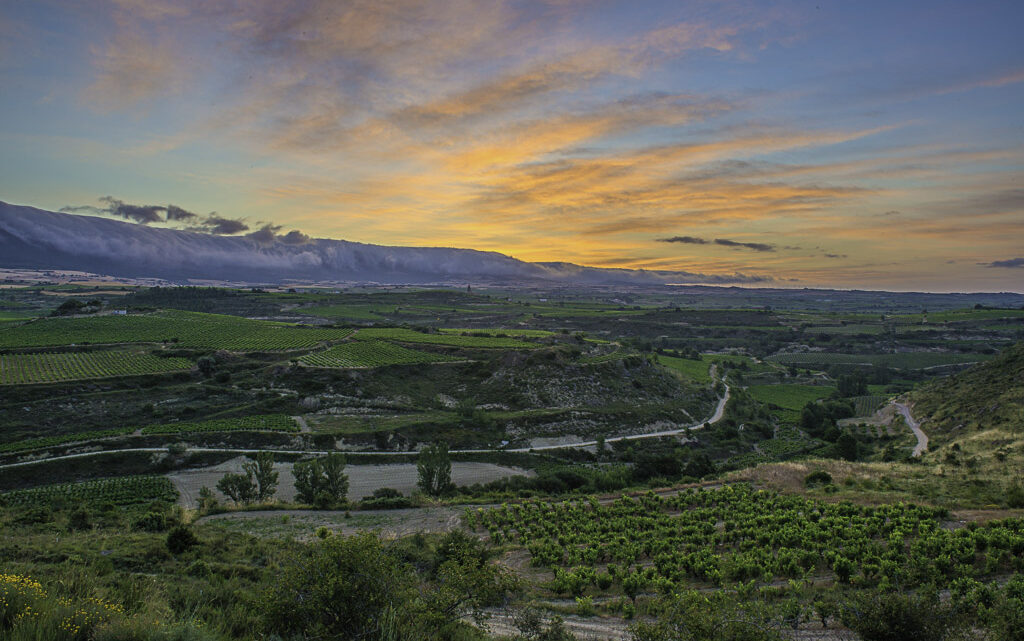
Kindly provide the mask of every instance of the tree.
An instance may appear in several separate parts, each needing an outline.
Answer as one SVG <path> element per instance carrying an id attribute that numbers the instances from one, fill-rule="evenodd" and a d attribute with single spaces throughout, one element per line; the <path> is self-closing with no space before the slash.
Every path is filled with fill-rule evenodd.
<path id="1" fill-rule="evenodd" d="M 208 376 L 212 375 L 216 367 L 216 360 L 210 356 L 203 356 L 196 361 L 197 367 L 203 375 Z"/>
<path id="2" fill-rule="evenodd" d="M 245 474 L 227 473 L 216 483 L 216 488 L 237 504 L 247 504 L 253 502 L 257 496 L 257 489 L 256 484 L 251 474 Z"/>
<path id="3" fill-rule="evenodd" d="M 345 462 L 344 455 L 333 453 L 321 459 L 297 463 L 293 469 L 297 496 L 300 501 L 320 507 L 328 507 L 345 502 L 348 490 L 348 477 L 344 474 Z"/>
<path id="4" fill-rule="evenodd" d="M 418 487 L 425 493 L 432 496 L 440 496 L 451 491 L 454 486 L 451 480 L 451 465 L 447 443 L 440 442 L 426 447 L 420 452 L 417 463 L 418 479 Z"/>
<path id="5" fill-rule="evenodd" d="M 243 467 L 247 475 L 255 480 L 257 486 L 256 497 L 260 502 L 270 499 L 275 493 L 278 483 L 278 472 L 273 469 L 274 463 L 273 454 L 269 452 L 261 452 L 256 455 L 255 461 L 246 462 Z"/>
<path id="6" fill-rule="evenodd" d="M 854 374 L 845 374 L 838 377 L 837 384 L 839 394 L 843 397 L 861 396 L 867 394 L 867 382 L 863 375 L 858 373 Z"/>
<path id="7" fill-rule="evenodd" d="M 858 449 L 858 444 L 856 438 L 849 431 L 844 431 L 839 437 L 836 443 L 836 449 L 839 456 L 844 459 L 850 461 L 856 461 L 859 455 Z"/>

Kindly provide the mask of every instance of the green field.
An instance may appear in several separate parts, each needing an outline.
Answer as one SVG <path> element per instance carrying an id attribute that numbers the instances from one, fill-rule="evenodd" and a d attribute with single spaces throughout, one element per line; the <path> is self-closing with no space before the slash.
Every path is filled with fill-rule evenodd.
<path id="1" fill-rule="evenodd" d="M 881 366 L 902 369 L 918 369 L 946 365 L 978 362 L 991 359 L 992 355 L 982 354 L 972 354 L 929 352 L 905 352 L 893 354 L 849 354 L 818 352 L 810 353 L 787 353 L 771 356 L 767 360 L 786 365 L 794 365 L 802 367 L 813 366 L 846 365 Z"/>
<path id="2" fill-rule="evenodd" d="M 101 351 L 97 352 L 79 352 L 24 354 L 0 354 L 0 385 L 10 385 L 53 382 L 125 376 L 132 376 L 188 370 L 193 366 L 188 359 L 175 357 L 165 358 L 154 355 L 117 351 Z"/>
<path id="3" fill-rule="evenodd" d="M 171 502 L 177 499 L 178 493 L 168 478 L 160 476 L 126 476 L 75 483 L 68 483 L 42 486 L 30 489 L 7 492 L 0 495 L 9 505 L 43 506 L 57 501 L 67 503 L 112 503 L 116 505 L 126 505 L 159 501 Z"/>
<path id="4" fill-rule="evenodd" d="M 708 361 L 687 359 L 662 355 L 658 355 L 658 363 L 680 373 L 692 380 L 703 383 L 711 382 L 711 378 L 709 370 L 710 364 Z"/>
<path id="5" fill-rule="evenodd" d="M 830 396 L 836 388 L 829 386 L 820 386 L 789 384 L 779 385 L 753 385 L 748 388 L 749 393 L 758 401 L 785 409 L 792 410 L 800 410 L 808 403 Z"/>
<path id="6" fill-rule="evenodd" d="M 533 338 L 541 338 L 555 335 L 555 332 L 546 330 L 526 329 L 508 329 L 504 328 L 478 329 L 440 328 L 439 331 L 444 334 L 454 334 L 458 335 L 465 334 L 481 336 L 496 336 L 500 337 L 503 335 L 507 336 Z"/>
<path id="7" fill-rule="evenodd" d="M 278 414 L 271 414 L 212 420 L 197 422 L 182 422 L 152 425 L 141 428 L 141 434 L 146 435 L 157 435 L 224 432 L 241 431 L 268 431 L 299 432 L 299 427 L 294 420 L 289 416 Z"/>
<path id="8" fill-rule="evenodd" d="M 309 354 L 301 358 L 300 362 L 307 366 L 334 368 L 368 368 L 400 364 L 412 364 L 450 361 L 455 359 L 449 356 L 413 350 L 379 340 L 344 343 L 330 348 L 325 351 Z"/>
<path id="9" fill-rule="evenodd" d="M 128 315 L 110 315 L 74 318 L 48 318 L 12 327 L 0 326 L 0 349 L 82 344 L 157 343 L 172 343 L 182 347 L 232 350 L 237 351 L 272 351 L 309 348 L 325 342 L 338 341 L 348 336 L 352 330 L 304 327 L 282 323 L 253 320 L 231 316 L 172 310 L 146 314 Z"/>
<path id="10" fill-rule="evenodd" d="M 386 340 L 408 343 L 432 344 L 468 348 L 530 349 L 537 348 L 537 344 L 504 337 L 478 336 L 464 336 L 460 335 L 427 333 L 401 328 L 366 328 L 359 330 L 355 335 L 356 339 L 365 341 Z"/>

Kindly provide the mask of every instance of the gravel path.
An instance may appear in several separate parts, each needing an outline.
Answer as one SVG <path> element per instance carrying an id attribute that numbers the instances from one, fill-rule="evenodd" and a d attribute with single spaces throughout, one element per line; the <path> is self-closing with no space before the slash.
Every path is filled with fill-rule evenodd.
<path id="1" fill-rule="evenodd" d="M 416 465 L 412 463 L 374 465 L 346 465 L 345 472 L 349 478 L 348 500 L 358 500 L 372 495 L 375 490 L 386 487 L 397 489 L 405 495 L 411 494 L 417 487 L 418 474 Z M 179 492 L 179 504 L 191 508 L 196 506 L 200 488 L 208 486 L 221 501 L 227 500 L 215 487 L 218 480 L 227 472 L 242 473 L 242 465 L 248 460 L 244 457 L 238 457 L 218 465 L 199 469 L 178 471 L 168 475 Z M 463 486 L 484 483 L 513 476 L 534 476 L 534 472 L 519 468 L 479 462 L 457 462 L 452 462 L 452 480 L 456 485 Z M 281 462 L 274 465 L 279 474 L 276 499 L 292 503 L 296 497 L 292 462 Z"/>
<path id="2" fill-rule="evenodd" d="M 902 403 L 894 402 L 895 407 L 903 416 L 907 424 L 916 437 L 917 441 L 912 453 L 912 457 L 919 457 L 927 450 L 928 444 L 928 437 L 920 428 L 920 424 L 912 417 L 909 406 Z"/>

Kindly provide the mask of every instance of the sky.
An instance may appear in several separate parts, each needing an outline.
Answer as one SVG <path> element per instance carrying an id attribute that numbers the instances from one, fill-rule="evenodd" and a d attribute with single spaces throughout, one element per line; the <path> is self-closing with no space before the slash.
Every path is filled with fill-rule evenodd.
<path id="1" fill-rule="evenodd" d="M 566 261 L 589 266 L 682 271 L 745 282 L 752 274 L 778 286 L 940 291 L 1024 291 L 1024 2 L 827 0 L 756 2 L 469 1 L 213 0 L 3 0 L 0 11 L 0 201 L 216 233 L 294 234 L 393 245 L 462 247 L 498 251 L 527 261 Z"/>

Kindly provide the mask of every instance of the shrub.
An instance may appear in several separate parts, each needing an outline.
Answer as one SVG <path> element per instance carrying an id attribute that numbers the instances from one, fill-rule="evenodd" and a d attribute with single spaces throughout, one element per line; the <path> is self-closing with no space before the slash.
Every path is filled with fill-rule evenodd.
<path id="1" fill-rule="evenodd" d="M 87 530 L 91 529 L 92 525 L 89 513 L 85 508 L 79 507 L 72 512 L 69 516 L 69 522 L 68 526 L 70 530 Z"/>
<path id="2" fill-rule="evenodd" d="M 804 484 L 807 488 L 831 484 L 833 481 L 832 476 L 827 472 L 823 470 L 817 470 L 807 475 L 804 480 Z"/>
<path id="3" fill-rule="evenodd" d="M 151 510 L 144 515 L 136 519 L 132 525 L 133 529 L 138 531 L 155 532 L 161 532 L 167 529 L 167 523 L 165 514 L 161 512 Z"/>
<path id="4" fill-rule="evenodd" d="M 843 624 L 855 632 L 865 641 L 941 641 L 951 638 L 966 622 L 953 605 L 941 603 L 935 591 L 923 591 L 917 594 L 884 592 L 858 593 L 840 606 L 840 619 Z"/>
<path id="5" fill-rule="evenodd" d="M 169 532 L 166 541 L 167 550 L 176 555 L 180 554 L 197 545 L 199 541 L 188 527 L 183 525 L 178 525 Z"/>

